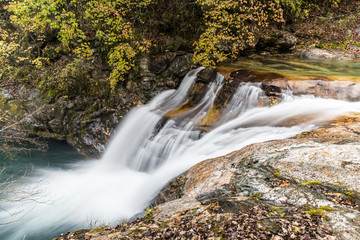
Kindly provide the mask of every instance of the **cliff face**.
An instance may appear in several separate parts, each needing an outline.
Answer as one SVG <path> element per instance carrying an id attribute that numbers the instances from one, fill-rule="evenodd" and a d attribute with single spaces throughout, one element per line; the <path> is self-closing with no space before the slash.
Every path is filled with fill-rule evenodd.
<path id="1" fill-rule="evenodd" d="M 40 136 L 67 140 L 72 145 L 88 156 L 99 156 L 104 149 L 104 145 L 108 142 L 118 123 L 131 108 L 144 103 L 163 90 L 176 88 L 185 74 L 193 67 L 190 53 L 183 52 L 168 52 L 167 54 L 152 58 L 147 56 L 140 58 L 136 76 L 130 76 L 128 83 L 120 85 L 115 89 L 110 89 L 106 80 L 107 72 L 104 66 L 84 62 L 81 72 L 82 78 L 95 78 L 91 91 L 79 91 L 77 96 L 69 96 L 53 97 L 47 92 L 42 91 L 28 85 L 19 83 L 12 83 L 2 88 L 0 102 L 1 116 L 0 120 L 2 126 L 10 126 L 14 129 L 34 133 Z"/>

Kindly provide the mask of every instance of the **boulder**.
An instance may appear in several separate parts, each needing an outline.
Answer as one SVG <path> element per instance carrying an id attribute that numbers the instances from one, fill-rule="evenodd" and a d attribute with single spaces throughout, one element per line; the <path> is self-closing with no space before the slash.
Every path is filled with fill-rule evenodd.
<path id="1" fill-rule="evenodd" d="M 296 45 L 298 41 L 296 37 L 292 34 L 288 32 L 284 32 L 283 34 L 279 36 L 275 43 L 278 48 L 282 51 L 287 51 L 294 50 Z"/>
<path id="2" fill-rule="evenodd" d="M 306 49 L 301 52 L 300 55 L 302 57 L 308 59 L 316 59 L 335 60 L 350 60 L 354 58 L 355 57 L 351 55 L 347 55 L 341 52 L 337 51 L 331 51 L 323 49 L 315 48 L 309 48 L 311 49 Z"/>
<path id="3" fill-rule="evenodd" d="M 216 78 L 217 72 L 215 69 L 211 68 L 206 68 L 202 70 L 197 74 L 197 81 L 199 81 L 205 83 L 213 82 Z"/>
<path id="4" fill-rule="evenodd" d="M 359 115 L 351 115 L 334 121 L 319 129 L 299 135 L 292 139 L 279 140 L 250 145 L 241 150 L 233 152 L 225 156 L 207 160 L 195 165 L 169 186 L 177 186 L 180 179 L 182 194 L 148 210 L 145 216 L 132 222 L 120 224 L 114 228 L 104 227 L 82 231 L 84 237 L 96 240 L 115 239 L 154 239 L 171 238 L 218 239 L 222 237 L 237 239 L 300 239 L 304 238 L 327 239 L 360 239 L 360 160 L 358 156 L 360 151 L 360 135 L 356 130 L 360 119 Z M 76 232 L 61 235 L 58 240 L 72 239 Z"/>

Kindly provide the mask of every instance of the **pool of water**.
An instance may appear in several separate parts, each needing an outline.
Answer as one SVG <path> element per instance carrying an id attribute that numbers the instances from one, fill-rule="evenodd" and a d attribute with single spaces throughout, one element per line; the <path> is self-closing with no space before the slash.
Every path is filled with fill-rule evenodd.
<path id="1" fill-rule="evenodd" d="M 224 64 L 220 67 L 225 67 L 232 68 L 265 71 L 270 71 L 275 72 L 286 75 L 311 76 L 332 76 L 340 80 L 354 80 L 350 77 L 360 77 L 360 61 L 356 60 L 348 61 L 320 60 L 313 60 L 297 58 L 265 58 L 263 59 L 249 60 L 245 60 L 239 61 L 232 63 Z M 358 81 L 360 79 L 353 78 Z"/>
<path id="2" fill-rule="evenodd" d="M 37 179 L 41 172 L 45 170 L 66 171 L 70 169 L 72 165 L 80 162 L 86 159 L 81 154 L 64 141 L 49 140 L 47 143 L 48 148 L 44 151 L 15 151 L 11 153 L 6 153 L 0 152 L 0 163 L 2 166 L 2 171 L 0 177 L 0 199 L 6 203 L 9 195 L 12 200 L 16 199 L 16 194 L 20 197 L 27 197 L 30 199 L 21 199 L 25 202 L 32 198 L 35 202 L 35 192 L 29 194 L 22 192 L 28 190 L 21 187 L 34 179 Z M 8 222 L 13 222 L 20 221 L 25 214 L 21 212 L 17 213 L 3 211 L 1 216 L 5 216 L 0 223 L 1 228 L 0 233 L 0 239 L 5 240 L 12 239 L 8 237 L 17 229 L 12 228 L 13 223 Z M 29 240 L 32 239 L 41 240 L 50 239 L 57 236 L 61 233 L 61 229 L 57 232 L 52 229 L 52 232 L 45 232 L 39 235 L 29 235 L 24 238 Z"/>

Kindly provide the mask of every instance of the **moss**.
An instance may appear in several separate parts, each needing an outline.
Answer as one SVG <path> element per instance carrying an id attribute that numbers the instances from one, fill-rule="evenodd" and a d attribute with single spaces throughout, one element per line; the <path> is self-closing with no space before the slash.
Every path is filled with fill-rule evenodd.
<path id="1" fill-rule="evenodd" d="M 323 216 L 328 220 L 330 220 L 330 218 L 326 216 L 325 217 L 325 212 L 331 212 L 335 210 L 335 209 L 329 206 L 323 206 L 319 208 L 314 208 L 308 207 L 307 206 L 308 210 L 304 211 L 310 215 L 315 216 Z"/>
<path id="2" fill-rule="evenodd" d="M 91 229 L 91 231 L 89 232 L 94 233 L 100 233 L 105 231 L 107 227 L 101 226 L 99 227 L 98 227 Z"/>
<path id="3" fill-rule="evenodd" d="M 151 217 L 153 213 L 152 209 L 147 209 L 146 207 L 145 212 L 145 218 Z"/>
<path id="4" fill-rule="evenodd" d="M 335 209 L 329 206 L 324 206 L 320 207 L 320 209 L 324 210 L 328 212 L 333 212 Z"/>
<path id="5" fill-rule="evenodd" d="M 272 212 L 269 212 L 268 216 L 270 217 L 272 214 L 273 213 L 278 213 L 281 217 L 285 216 L 286 213 L 283 211 L 281 207 L 277 207 L 274 206 L 270 207 L 270 208 Z"/>
<path id="6" fill-rule="evenodd" d="M 167 228 L 169 225 L 170 220 L 168 220 L 161 223 L 161 228 Z"/>
<path id="7" fill-rule="evenodd" d="M 307 186 L 316 185 L 320 185 L 323 183 L 319 181 L 310 181 L 306 183 L 300 183 L 299 185 Z"/>
<path id="8" fill-rule="evenodd" d="M 262 194 L 260 193 L 255 193 L 257 194 L 252 194 L 248 197 L 251 199 L 255 200 L 259 200 L 259 196 L 260 198 Z"/>
<path id="9" fill-rule="evenodd" d="M 345 189 L 344 194 L 348 196 L 352 196 L 355 194 L 353 192 L 346 190 Z"/>
<path id="10" fill-rule="evenodd" d="M 308 213 L 309 215 L 318 216 L 322 216 L 326 213 L 325 212 L 323 209 L 317 208 L 311 208 L 308 210 L 304 212 Z"/>
<path id="11" fill-rule="evenodd" d="M 281 179 L 282 179 L 281 174 L 280 176 L 280 171 L 276 171 L 278 172 L 274 172 L 273 174 L 276 178 Z"/>
<path id="12" fill-rule="evenodd" d="M 145 214 L 144 216 L 145 222 L 152 222 L 154 218 L 154 209 L 150 209 L 146 208 L 145 210 Z"/>

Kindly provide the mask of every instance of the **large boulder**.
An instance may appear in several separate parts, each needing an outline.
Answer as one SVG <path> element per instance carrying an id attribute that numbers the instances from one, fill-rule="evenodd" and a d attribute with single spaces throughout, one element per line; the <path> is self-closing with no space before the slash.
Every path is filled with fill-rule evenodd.
<path id="1" fill-rule="evenodd" d="M 111 239 L 155 239 L 172 238 L 217 239 L 223 237 L 237 239 L 305 239 L 309 238 L 324 239 L 360 239 L 360 160 L 359 156 L 360 148 L 359 122 L 360 117 L 357 113 L 336 120 L 316 130 L 300 134 L 292 139 L 272 141 L 248 146 L 243 149 L 224 156 L 204 161 L 194 166 L 170 186 L 178 186 L 180 180 L 181 194 L 169 199 L 147 212 L 144 217 L 129 223 L 125 223 L 113 228 L 103 227 L 81 231 L 83 239 L 89 238 L 98 240 Z M 58 240 L 71 239 L 78 233 L 74 232 L 61 235 Z M 164 192 L 170 192 L 167 187 Z"/>

